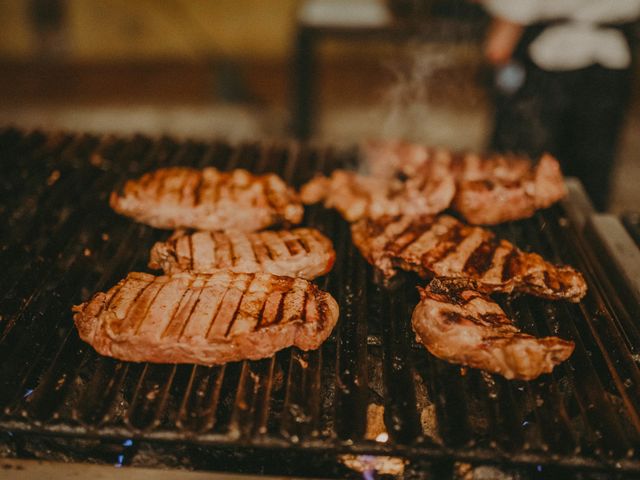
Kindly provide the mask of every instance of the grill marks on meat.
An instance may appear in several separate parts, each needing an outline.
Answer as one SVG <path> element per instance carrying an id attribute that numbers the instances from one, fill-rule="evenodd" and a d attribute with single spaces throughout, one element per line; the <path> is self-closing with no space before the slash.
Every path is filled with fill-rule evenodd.
<path id="1" fill-rule="evenodd" d="M 373 176 L 390 177 L 399 172 L 409 178 L 424 176 L 425 170 L 434 169 L 449 171 L 455 180 L 455 196 L 453 200 L 452 207 L 462 214 L 469 223 L 491 225 L 532 216 L 537 209 L 546 208 L 564 197 L 566 193 L 563 176 L 558 162 L 552 155 L 545 154 L 535 163 L 524 157 L 505 154 L 494 154 L 485 156 L 469 153 L 453 153 L 447 150 L 402 142 L 369 142 L 363 146 L 365 161 Z"/>
<path id="2" fill-rule="evenodd" d="M 211 273 L 217 270 L 226 269 L 234 272 L 251 273 L 263 272 L 279 275 L 304 278 L 309 280 L 330 272 L 335 260 L 335 253 L 331 241 L 317 230 L 310 228 L 299 228 L 294 230 L 268 231 L 253 233 L 239 233 L 227 234 L 219 232 L 197 232 L 193 233 L 177 232 L 168 241 L 156 243 L 152 248 L 149 267 L 153 269 L 162 269 L 167 275 L 186 271 L 198 273 Z"/>
<path id="3" fill-rule="evenodd" d="M 455 186 L 453 178 L 448 171 L 434 167 L 423 174 L 403 180 L 396 178 L 390 178 L 367 176 L 344 170 L 335 170 L 330 177 L 319 176 L 313 179 L 302 187 L 300 193 L 302 201 L 306 204 L 324 202 L 325 208 L 335 208 L 347 221 L 352 222 L 365 217 L 376 218 L 385 215 L 397 215 L 401 213 L 416 215 L 423 215 L 437 213 L 447 208 L 452 201 L 455 191 Z"/>
<path id="4" fill-rule="evenodd" d="M 554 337 L 537 338 L 522 332 L 515 326 L 500 307 L 489 298 L 474 290 L 453 288 L 437 280 L 433 280 L 425 289 L 419 288 L 421 299 L 412 316 L 412 325 L 418 340 L 436 357 L 451 362 L 500 374 L 509 379 L 531 380 L 542 374 L 551 372 L 556 365 L 566 360 L 572 353 L 575 346 L 573 342 Z"/>
<path id="5" fill-rule="evenodd" d="M 106 293 L 97 293 L 88 301 L 74 308 L 74 320 L 82 339 L 93 346 L 100 354 L 128 361 L 168 363 L 193 363 L 209 365 L 244 359 L 257 359 L 267 357 L 279 350 L 294 345 L 304 350 L 317 349 L 331 332 L 338 318 L 338 305 L 331 296 L 305 280 L 262 273 L 250 274 L 219 271 L 210 275 L 199 275 L 186 273 L 157 277 L 149 274 L 133 272 Z"/>
<path id="6" fill-rule="evenodd" d="M 448 169 L 452 160 L 452 155 L 450 151 L 442 148 L 430 147 L 418 144 L 400 141 L 367 141 L 362 145 L 363 159 L 366 167 L 372 176 L 390 178 L 400 173 L 408 177 L 413 177 L 419 174 L 434 164 Z"/>
<path id="7" fill-rule="evenodd" d="M 396 275 L 398 268 L 416 272 L 424 278 L 441 277 L 453 279 L 459 284 L 487 293 L 519 291 L 550 299 L 565 299 L 577 303 L 586 293 L 587 287 L 582 275 L 571 267 L 554 265 L 546 261 L 538 254 L 523 252 L 506 240 L 499 239 L 490 231 L 479 227 L 469 226 L 448 215 L 414 218 L 406 216 L 386 217 L 375 220 L 365 219 L 353 224 L 351 228 L 353 241 L 364 257 L 388 279 Z"/>
<path id="8" fill-rule="evenodd" d="M 211 166 L 200 170 L 184 167 L 170 167 L 156 170 L 145 174 L 138 179 L 127 181 L 122 192 L 112 192 L 109 202 L 115 211 L 157 228 L 171 229 L 176 228 L 193 228 L 203 230 L 216 230 L 253 231 L 284 222 L 296 224 L 302 220 L 303 209 L 295 192 L 287 186 L 277 175 L 271 174 L 255 176 L 245 170 L 237 169 L 230 172 L 221 172 Z"/>
<path id="9" fill-rule="evenodd" d="M 518 178 L 512 179 L 504 179 L 497 175 L 485 175 L 484 178 L 459 180 L 453 206 L 460 213 L 471 223 L 493 225 L 507 221 L 531 217 L 537 209 L 547 208 L 565 196 L 566 190 L 560 167 L 556 159 L 545 153 L 537 164 Z"/>

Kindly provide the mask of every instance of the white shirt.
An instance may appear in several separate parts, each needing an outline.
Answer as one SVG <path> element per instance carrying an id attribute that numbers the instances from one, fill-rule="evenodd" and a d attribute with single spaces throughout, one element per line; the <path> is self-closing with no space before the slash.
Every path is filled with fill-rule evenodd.
<path id="1" fill-rule="evenodd" d="M 631 22 L 640 17 L 640 0 L 483 0 L 484 5 L 491 15 L 525 25 L 541 22 L 560 20 L 564 23 L 547 27 L 529 46 L 529 54 L 536 65 L 547 70 L 572 70 L 598 64 L 610 69 L 621 69 L 629 66 L 631 58 L 628 44 L 621 32 L 612 28 L 603 27 L 599 25 Z"/>

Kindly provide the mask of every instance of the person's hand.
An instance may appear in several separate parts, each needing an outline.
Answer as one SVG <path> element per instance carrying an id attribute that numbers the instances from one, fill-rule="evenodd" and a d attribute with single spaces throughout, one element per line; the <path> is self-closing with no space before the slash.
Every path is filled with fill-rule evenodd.
<path id="1" fill-rule="evenodd" d="M 499 18 L 494 18 L 489 29 L 484 49 L 485 56 L 490 63 L 494 65 L 501 65 L 506 63 L 510 60 L 514 50 L 520 39 L 524 29 L 523 25 Z"/>

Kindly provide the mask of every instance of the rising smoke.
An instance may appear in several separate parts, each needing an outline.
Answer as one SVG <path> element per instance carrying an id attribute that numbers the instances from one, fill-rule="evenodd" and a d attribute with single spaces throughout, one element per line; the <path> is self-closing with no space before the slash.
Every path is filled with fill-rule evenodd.
<path id="1" fill-rule="evenodd" d="M 381 101 L 382 114 L 381 137 L 387 139 L 399 139 L 455 148 L 481 149 L 487 127 L 486 108 L 477 108 L 484 100 L 484 94 L 478 84 L 476 74 L 479 56 L 478 46 L 465 42 L 454 45 L 430 42 L 426 43 L 415 41 L 406 45 L 397 58 L 384 64 L 393 77 L 388 88 L 382 92 Z"/>
<path id="2" fill-rule="evenodd" d="M 383 124 L 383 137 L 388 138 L 401 138 L 409 140 L 420 140 L 424 135 L 423 127 L 429 123 L 429 102 L 431 85 L 436 72 L 451 65 L 453 60 L 446 52 L 436 49 L 433 45 L 414 42 L 405 47 L 404 55 L 386 65 L 394 77 L 393 83 L 383 95 L 383 106 L 386 117 Z"/>

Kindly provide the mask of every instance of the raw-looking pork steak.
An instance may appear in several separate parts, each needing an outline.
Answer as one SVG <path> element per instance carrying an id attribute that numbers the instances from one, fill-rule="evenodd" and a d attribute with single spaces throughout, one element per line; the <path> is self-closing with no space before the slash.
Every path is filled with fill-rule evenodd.
<path id="1" fill-rule="evenodd" d="M 147 173 L 138 179 L 127 181 L 121 192 L 113 191 L 109 200 L 113 209 L 138 221 L 161 229 L 191 228 L 201 230 L 250 232 L 286 222 L 294 225 L 302 221 L 303 208 L 294 190 L 288 187 L 281 178 L 274 174 L 254 175 L 243 169 L 238 169 L 228 172 L 221 172 L 211 166 L 201 170 L 184 167 L 168 167 Z"/>
<path id="2" fill-rule="evenodd" d="M 281 349 L 294 345 L 304 350 L 316 349 L 324 342 L 337 322 L 339 312 L 337 303 L 331 296 L 305 280 L 262 273 L 248 274 L 219 271 L 211 275 L 182 273 L 171 276 L 154 276 L 149 274 L 133 272 L 107 292 L 96 293 L 89 301 L 74 307 L 74 320 L 81 338 L 92 346 L 100 354 L 128 361 L 166 363 L 190 363 L 210 365 L 245 359 L 258 359 L 270 356 Z"/>
<path id="3" fill-rule="evenodd" d="M 191 233 L 177 232 L 165 242 L 158 242 L 152 247 L 149 265 L 151 269 L 162 269 L 165 274 L 173 274 L 185 271 L 200 273 L 211 273 L 221 269 L 244 273 L 253 273 L 262 272 L 311 280 L 330 271 L 335 261 L 335 252 L 331 241 L 316 229 L 310 228 L 298 228 L 291 230 L 266 231 L 251 233 L 235 232 L 229 233 L 204 231 Z"/>

